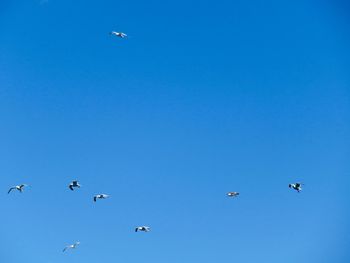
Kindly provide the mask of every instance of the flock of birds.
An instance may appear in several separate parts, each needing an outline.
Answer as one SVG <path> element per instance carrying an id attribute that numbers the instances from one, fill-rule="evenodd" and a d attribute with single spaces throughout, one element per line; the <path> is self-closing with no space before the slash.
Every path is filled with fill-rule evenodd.
<path id="1" fill-rule="evenodd" d="M 14 190 L 18 190 L 21 194 L 23 192 L 24 188 L 28 186 L 27 184 L 21 184 L 12 187 L 8 190 L 8 194 Z M 291 183 L 290 185 L 289 183 L 289 188 L 296 190 L 298 193 L 301 192 L 303 183 Z M 72 191 L 73 191 L 77 188 L 81 187 L 80 183 L 76 180 L 73 180 L 68 186 L 68 188 Z M 148 232 L 151 230 L 149 226 L 138 226 L 135 228 L 135 232 Z M 111 34 L 109 35 L 114 36 L 121 38 L 126 38 L 128 37 L 126 33 L 113 31 L 109 33 Z M 97 194 L 93 196 L 93 201 L 95 202 L 99 199 L 105 199 L 109 197 L 109 195 L 107 194 L 101 193 L 103 194 Z M 64 252 L 70 249 L 75 249 L 81 243 L 79 242 L 75 242 L 74 244 L 66 245 L 68 246 L 64 247 L 63 252 Z M 241 194 L 238 192 L 229 192 L 228 191 L 227 196 L 231 198 L 235 198 L 239 196 Z"/>
<path id="2" fill-rule="evenodd" d="M 8 194 L 9 194 L 14 190 L 16 190 L 21 193 L 23 192 L 24 188 L 28 186 L 27 184 L 21 184 L 12 187 L 8 190 Z M 76 188 L 80 188 L 81 186 L 79 182 L 80 181 L 75 180 L 70 183 L 69 182 L 68 188 L 73 192 Z M 302 188 L 301 186 L 304 185 L 301 183 L 291 183 L 290 185 L 289 183 L 289 188 L 293 189 L 299 193 L 301 192 Z M 138 226 L 135 228 L 135 232 L 148 232 L 151 230 L 149 226 Z M 110 195 L 106 194 L 101 193 L 103 194 L 97 194 L 93 196 L 93 201 L 95 202 L 99 199 L 105 199 L 109 197 L 109 196 Z M 63 253 L 69 249 L 74 249 L 81 243 L 79 242 L 75 242 L 74 244 L 68 245 L 63 249 Z M 238 192 L 229 192 L 228 191 L 227 196 L 231 198 L 235 198 L 239 196 L 241 194 Z"/>

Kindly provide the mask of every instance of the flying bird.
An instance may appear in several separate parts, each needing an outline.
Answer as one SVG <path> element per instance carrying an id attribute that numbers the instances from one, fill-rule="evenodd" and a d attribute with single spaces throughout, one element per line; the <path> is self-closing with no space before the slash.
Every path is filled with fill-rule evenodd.
<path id="1" fill-rule="evenodd" d="M 300 192 L 302 189 L 302 187 L 300 187 L 304 184 L 300 183 L 292 183 L 294 184 L 289 184 L 289 188 L 291 188 L 297 191 L 298 192 Z"/>
<path id="2" fill-rule="evenodd" d="M 64 253 L 67 249 L 75 249 L 80 243 L 81 242 L 77 242 L 71 245 L 66 246 L 63 250 Z"/>
<path id="3" fill-rule="evenodd" d="M 122 32 L 119 32 L 113 31 L 109 33 L 111 34 L 109 35 L 114 35 L 121 38 L 126 38 L 127 36 L 128 35 Z"/>
<path id="4" fill-rule="evenodd" d="M 23 191 L 24 187 L 25 187 L 29 186 L 25 184 L 20 184 L 22 185 L 19 185 L 12 187 L 8 190 L 8 194 L 13 190 L 18 190 L 21 194 Z"/>
<path id="5" fill-rule="evenodd" d="M 105 194 L 99 194 L 95 195 L 93 199 L 95 203 L 97 200 L 98 199 L 105 199 L 109 197 L 109 195 Z"/>
<path id="6" fill-rule="evenodd" d="M 149 232 L 150 231 L 150 227 L 146 226 L 140 226 L 135 228 L 135 232 L 141 231 L 145 232 Z"/>
<path id="7" fill-rule="evenodd" d="M 81 186 L 78 181 L 74 180 L 76 181 L 72 181 L 69 185 L 69 189 L 73 191 L 74 189 L 74 188 L 78 187 L 76 188 L 80 188 Z"/>
<path id="8" fill-rule="evenodd" d="M 227 196 L 232 197 L 237 197 L 239 194 L 239 192 L 229 192 L 228 191 Z"/>

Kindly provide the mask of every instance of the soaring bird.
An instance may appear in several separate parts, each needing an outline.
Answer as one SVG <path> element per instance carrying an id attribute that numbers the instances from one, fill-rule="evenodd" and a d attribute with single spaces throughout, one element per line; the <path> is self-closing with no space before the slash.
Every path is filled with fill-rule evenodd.
<path id="1" fill-rule="evenodd" d="M 80 188 L 81 186 L 78 181 L 74 180 L 76 181 L 72 181 L 69 185 L 70 190 L 72 190 L 73 192 L 74 188 L 78 187 L 76 188 Z"/>
<path id="2" fill-rule="evenodd" d="M 98 199 L 105 199 L 109 197 L 109 195 L 105 194 L 99 194 L 95 195 L 93 199 L 95 203 L 97 200 Z"/>
<path id="3" fill-rule="evenodd" d="M 237 197 L 239 194 L 239 192 L 229 192 L 226 194 L 230 197 Z"/>
<path id="4" fill-rule="evenodd" d="M 8 190 L 8 194 L 13 190 L 18 190 L 21 194 L 24 188 L 25 187 L 29 186 L 25 184 L 20 184 L 22 185 L 19 185 L 12 187 Z"/>
<path id="5" fill-rule="evenodd" d="M 298 192 L 300 192 L 302 189 L 302 187 L 300 187 L 304 184 L 300 183 L 292 183 L 294 184 L 289 184 L 289 188 L 291 188 L 297 191 Z"/>
<path id="6" fill-rule="evenodd" d="M 119 32 L 113 31 L 109 33 L 111 34 L 109 35 L 114 35 L 121 38 L 126 38 L 127 36 L 128 35 L 122 32 Z"/>
<path id="7" fill-rule="evenodd" d="M 140 226 L 135 228 L 135 232 L 141 231 L 145 232 L 149 232 L 150 231 L 150 227 L 146 226 Z"/>
<path id="8" fill-rule="evenodd" d="M 77 242 L 71 245 L 66 246 L 63 250 L 64 253 L 67 249 L 75 249 L 80 243 L 81 242 Z"/>

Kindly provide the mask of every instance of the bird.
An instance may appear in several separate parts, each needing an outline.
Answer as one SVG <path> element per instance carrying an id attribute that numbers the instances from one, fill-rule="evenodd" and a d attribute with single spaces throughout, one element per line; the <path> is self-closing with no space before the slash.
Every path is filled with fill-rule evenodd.
<path id="1" fill-rule="evenodd" d="M 66 246 L 63 250 L 64 253 L 67 249 L 75 249 L 80 243 L 81 242 L 77 242 L 76 243 Z"/>
<path id="2" fill-rule="evenodd" d="M 99 194 L 95 195 L 93 199 L 95 203 L 97 200 L 98 199 L 105 199 L 109 197 L 109 195 L 105 194 Z"/>
<path id="3" fill-rule="evenodd" d="M 239 194 L 239 192 L 229 192 L 228 191 L 227 196 L 232 197 L 237 197 Z"/>
<path id="4" fill-rule="evenodd" d="M 69 189 L 73 191 L 74 189 L 74 188 L 78 187 L 76 188 L 80 188 L 81 186 L 78 181 L 74 180 L 76 181 L 72 181 L 69 185 Z"/>
<path id="5" fill-rule="evenodd" d="M 114 35 L 121 38 L 126 38 L 127 36 L 128 35 L 122 32 L 119 32 L 113 31 L 109 33 L 111 34 L 109 35 Z"/>
<path id="6" fill-rule="evenodd" d="M 23 191 L 24 187 L 26 187 L 29 185 L 25 184 L 20 184 L 22 185 L 17 185 L 13 187 L 12 187 L 8 190 L 8 194 L 13 190 L 18 190 L 21 194 Z"/>
<path id="7" fill-rule="evenodd" d="M 135 232 L 141 231 L 145 232 L 149 232 L 150 231 L 150 227 L 146 226 L 140 226 L 135 228 Z"/>
<path id="8" fill-rule="evenodd" d="M 297 191 L 298 192 L 300 192 L 302 189 L 302 187 L 300 187 L 304 184 L 300 183 L 292 183 L 294 184 L 289 184 L 289 188 L 291 188 Z"/>

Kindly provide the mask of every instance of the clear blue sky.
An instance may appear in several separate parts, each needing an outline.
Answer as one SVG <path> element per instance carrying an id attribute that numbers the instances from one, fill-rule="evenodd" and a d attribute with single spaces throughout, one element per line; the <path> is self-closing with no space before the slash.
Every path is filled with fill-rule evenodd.
<path id="1" fill-rule="evenodd" d="M 341 1 L 270 1 L 129 0 L 125 1 L 47 0 L 3 0 L 0 4 L 0 168 L 1 199 L 0 232 L 0 261 L 10 263 L 112 262 L 193 263 L 231 262 L 296 263 L 350 263 L 349 155 L 350 149 L 349 5 Z M 9 187 L 21 183 L 32 185 L 22 193 L 6 194 Z M 297 181 L 305 182 L 304 191 L 299 194 L 289 189 L 287 184 Z M 84 187 L 72 193 L 66 184 L 77 178 Z M 97 193 L 109 193 L 112 197 L 94 204 L 91 197 Z M 113 30 L 122 31 L 131 36 L 125 40 L 111 37 L 108 33 Z M 63 246 L 77 241 L 82 243 L 77 250 L 62 253 Z M 136 225 L 150 225 L 151 233 L 134 233 Z M 236 199 L 226 198 L 227 191 L 238 191 L 242 194 Z"/>

